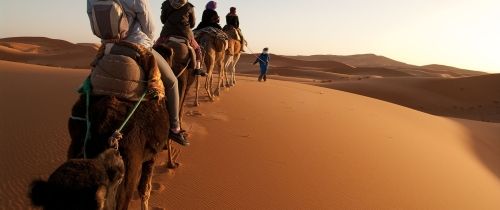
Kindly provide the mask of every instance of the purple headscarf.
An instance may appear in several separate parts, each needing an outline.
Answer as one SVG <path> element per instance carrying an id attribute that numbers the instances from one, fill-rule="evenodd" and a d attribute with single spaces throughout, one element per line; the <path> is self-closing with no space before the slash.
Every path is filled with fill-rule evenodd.
<path id="1" fill-rule="evenodd" d="M 206 9 L 213 10 L 215 10 L 217 5 L 218 4 L 214 1 L 209 1 L 206 5 Z"/>

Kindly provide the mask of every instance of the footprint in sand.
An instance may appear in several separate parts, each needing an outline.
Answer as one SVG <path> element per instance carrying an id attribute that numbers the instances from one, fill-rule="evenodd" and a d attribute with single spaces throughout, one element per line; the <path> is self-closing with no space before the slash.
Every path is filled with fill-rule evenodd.
<path id="1" fill-rule="evenodd" d="M 155 175 L 165 175 L 163 174 L 173 175 L 175 171 L 174 169 L 179 167 L 181 164 L 174 161 L 175 167 L 173 168 L 168 167 L 167 164 L 163 164 L 155 167 L 154 172 Z"/>
<path id="2" fill-rule="evenodd" d="M 226 115 L 222 113 L 213 113 L 215 114 L 211 114 L 209 117 L 214 120 L 223 121 L 229 121 L 229 117 Z"/>
<path id="3" fill-rule="evenodd" d="M 150 209 L 155 210 L 166 210 L 166 208 L 158 207 L 153 207 Z"/>
<path id="4" fill-rule="evenodd" d="M 192 110 L 187 112 L 184 114 L 187 116 L 197 117 L 201 117 L 204 116 L 202 113 L 196 110 Z"/>
<path id="5" fill-rule="evenodd" d="M 153 194 L 160 193 L 166 189 L 166 188 L 163 184 L 157 183 L 152 183 L 152 188 L 151 193 Z"/>

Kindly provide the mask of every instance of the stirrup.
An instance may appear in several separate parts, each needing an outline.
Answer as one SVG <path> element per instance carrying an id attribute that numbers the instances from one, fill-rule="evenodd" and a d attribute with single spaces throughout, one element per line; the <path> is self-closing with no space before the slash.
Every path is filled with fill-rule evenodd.
<path id="1" fill-rule="evenodd" d="M 200 69 L 194 69 L 193 74 L 195 75 L 199 75 L 204 77 L 208 75 L 207 74 L 204 70 Z"/>

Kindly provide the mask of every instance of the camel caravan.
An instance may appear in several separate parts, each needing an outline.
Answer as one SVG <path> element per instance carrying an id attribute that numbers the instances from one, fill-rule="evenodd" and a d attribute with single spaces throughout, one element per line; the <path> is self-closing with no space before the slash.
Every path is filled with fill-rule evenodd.
<path id="1" fill-rule="evenodd" d="M 69 209 L 127 209 L 136 189 L 139 193 L 142 210 L 148 209 L 148 201 L 151 196 L 153 168 L 160 152 L 167 150 L 168 154 L 167 167 L 173 169 L 179 166 L 172 159 L 172 151 L 171 140 L 183 146 L 190 144 L 182 127 L 182 111 L 190 88 L 196 80 L 197 84 L 195 105 L 199 105 L 198 97 L 199 77 L 206 76 L 205 89 L 210 100 L 220 95 L 220 88 L 235 86 L 235 68 L 244 44 L 235 8 L 231 8 L 230 12 L 226 17 L 228 23 L 223 30 L 219 24 L 215 1 L 211 1 L 207 3 L 201 22 L 193 32 L 195 24 L 193 5 L 185 0 L 167 0 L 163 2 L 161 17 L 163 28 L 159 38 L 155 41 L 153 21 L 149 0 L 87 0 L 87 11 L 93 33 L 102 40 L 102 44 L 92 64 L 92 70 L 80 89 L 80 97 L 73 106 L 68 125 L 71 141 L 67 154 L 68 161 L 63 164 L 50 175 L 47 181 L 41 180 L 33 181 L 29 191 L 32 204 L 48 210 Z M 219 71 L 219 80 L 214 90 L 212 86 L 214 71 Z M 203 63 L 207 71 L 202 70 Z"/>

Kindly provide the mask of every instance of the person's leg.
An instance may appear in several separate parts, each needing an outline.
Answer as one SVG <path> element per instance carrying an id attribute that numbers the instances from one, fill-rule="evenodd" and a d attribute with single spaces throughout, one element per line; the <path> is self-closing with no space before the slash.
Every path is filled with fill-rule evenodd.
<path id="1" fill-rule="evenodd" d="M 201 48 L 197 42 L 194 38 L 190 38 L 189 42 L 190 46 L 194 49 L 196 58 L 196 65 L 194 70 L 194 74 L 197 75 L 206 76 L 206 72 L 201 69 L 201 65 L 202 53 Z"/>
<path id="2" fill-rule="evenodd" d="M 258 80 L 259 82 L 262 81 L 263 77 L 264 77 L 264 73 L 263 68 L 264 67 L 260 66 L 260 74 Z"/>
<path id="3" fill-rule="evenodd" d="M 167 99 L 167 107 L 169 115 L 170 125 L 172 137 L 176 142 L 182 145 L 186 145 L 189 144 L 185 138 L 180 133 L 181 129 L 179 119 L 179 98 L 178 83 L 177 79 L 172 70 L 168 64 L 165 60 L 159 53 L 152 49 L 152 54 L 153 54 L 158 65 L 159 69 L 161 73 L 161 78 L 164 85 Z"/>
<path id="4" fill-rule="evenodd" d="M 268 71 L 267 66 L 265 66 L 264 73 L 263 74 L 263 78 L 264 82 L 267 81 L 267 69 Z"/>
<path id="5" fill-rule="evenodd" d="M 248 46 L 247 45 L 247 43 L 244 37 L 240 28 L 238 28 L 237 31 L 239 35 L 241 40 L 240 39 L 241 47 L 241 52 L 245 52 L 244 47 Z"/>

